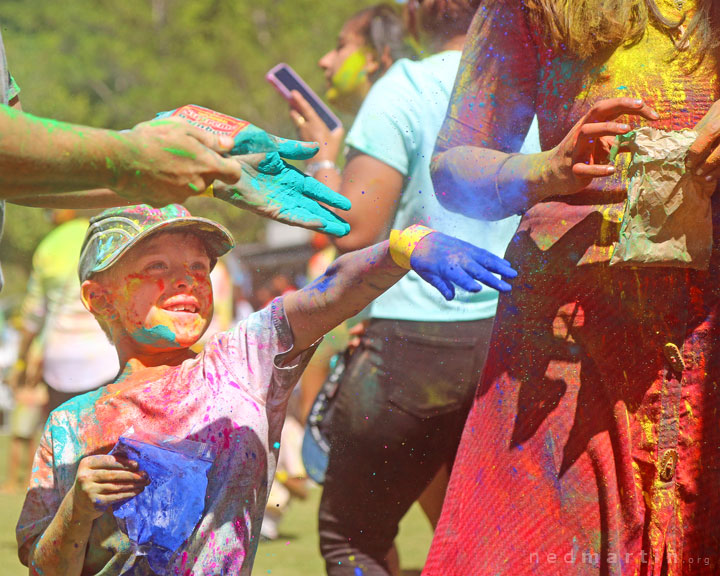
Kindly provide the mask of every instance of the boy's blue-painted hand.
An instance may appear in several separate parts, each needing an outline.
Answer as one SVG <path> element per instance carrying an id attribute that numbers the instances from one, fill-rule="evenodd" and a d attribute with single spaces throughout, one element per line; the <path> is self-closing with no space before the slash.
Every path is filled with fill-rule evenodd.
<path id="1" fill-rule="evenodd" d="M 456 285 L 470 292 L 479 292 L 484 284 L 502 292 L 511 291 L 511 285 L 493 275 L 493 272 L 505 278 L 515 278 L 517 274 L 508 261 L 462 240 L 435 231 L 420 240 L 410 256 L 410 265 L 419 276 L 432 285 L 448 300 L 454 299 Z"/>
<path id="2" fill-rule="evenodd" d="M 273 153 L 252 155 L 236 158 L 241 163 L 243 175 L 240 181 L 233 185 L 216 184 L 213 195 L 239 207 L 281 222 L 314 230 L 337 236 L 345 236 L 350 230 L 350 224 L 320 204 L 321 202 L 337 209 L 350 210 L 351 204 L 349 200 L 285 162 L 278 151 Z"/>

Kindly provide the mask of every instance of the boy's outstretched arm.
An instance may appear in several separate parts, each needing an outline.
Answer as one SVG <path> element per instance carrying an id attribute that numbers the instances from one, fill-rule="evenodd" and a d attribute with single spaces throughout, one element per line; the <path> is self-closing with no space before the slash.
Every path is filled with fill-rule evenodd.
<path id="1" fill-rule="evenodd" d="M 481 283 L 504 292 L 512 287 L 492 273 L 513 279 L 516 275 L 509 262 L 471 244 L 415 224 L 403 231 L 392 230 L 390 240 L 341 256 L 315 281 L 303 289 L 284 297 L 285 310 L 294 336 L 293 356 L 300 353 L 337 325 L 356 314 L 393 285 L 411 269 L 438 289 L 447 300 L 454 298 L 456 285 L 468 291 L 477 292 L 482 289 Z"/>

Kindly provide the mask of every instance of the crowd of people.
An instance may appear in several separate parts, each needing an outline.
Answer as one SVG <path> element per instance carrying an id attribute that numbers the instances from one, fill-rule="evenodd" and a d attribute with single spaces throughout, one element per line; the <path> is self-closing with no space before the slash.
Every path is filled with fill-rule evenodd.
<path id="1" fill-rule="evenodd" d="M 320 550 L 329 576 L 399 576 L 401 560 L 394 544 L 401 518 L 419 501 L 435 533 L 423 574 L 430 576 L 502 574 L 669 576 L 716 574 L 720 570 L 719 429 L 716 423 L 720 300 L 720 208 L 714 195 L 720 168 L 720 6 L 712 0 L 408 0 L 402 12 L 385 3 L 358 11 L 340 29 L 336 48 L 320 58 L 330 103 L 355 116 L 349 131 L 330 129 L 300 92 L 292 92 L 288 111 L 301 140 L 282 139 L 244 122 L 234 137 L 219 136 L 169 116 L 118 133 L 36 118 L 19 110 L 19 90 L 0 55 L 0 167 L 0 226 L 5 201 L 53 208 L 58 227 L 38 247 L 22 316 L 21 350 L 11 376 L 16 402 L 8 489 L 14 489 L 21 453 L 36 451 L 17 533 L 20 560 L 35 574 L 250 574 L 259 537 L 273 538 L 290 499 L 305 496 L 306 477 L 299 451 L 316 395 L 327 417 L 319 522 Z M 316 231 L 306 286 L 281 273 L 256 288 L 254 312 L 240 292 L 231 234 L 217 222 L 191 215 L 180 203 L 202 193 L 276 220 Z M 79 219 L 69 208 L 106 208 L 89 220 Z M 707 258 L 696 258 L 689 241 L 703 243 Z M 333 354 L 343 356 L 339 369 L 329 369 Z M 286 162 L 305 161 L 304 173 Z"/>

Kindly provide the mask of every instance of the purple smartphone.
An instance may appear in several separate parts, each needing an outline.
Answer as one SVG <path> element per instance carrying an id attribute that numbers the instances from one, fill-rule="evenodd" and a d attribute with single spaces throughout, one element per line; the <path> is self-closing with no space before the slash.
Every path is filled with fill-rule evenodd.
<path id="1" fill-rule="evenodd" d="M 330 131 L 342 126 L 341 122 L 337 117 L 315 92 L 311 89 L 289 65 L 284 63 L 280 63 L 274 67 L 266 74 L 266 78 L 278 91 L 285 99 L 290 100 L 292 90 L 298 91 L 312 107 L 326 125 Z"/>

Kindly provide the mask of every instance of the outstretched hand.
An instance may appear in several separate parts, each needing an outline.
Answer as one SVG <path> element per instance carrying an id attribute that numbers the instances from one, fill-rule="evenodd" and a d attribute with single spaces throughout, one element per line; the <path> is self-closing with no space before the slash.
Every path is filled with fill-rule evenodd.
<path id="1" fill-rule="evenodd" d="M 175 117 L 209 132 L 215 132 L 212 125 L 206 125 L 207 118 L 200 116 L 195 122 L 181 113 L 188 108 L 196 112 L 211 114 L 222 119 L 235 130 L 239 130 L 233 137 L 233 144 L 228 152 L 232 156 L 276 152 L 285 159 L 304 160 L 313 157 L 318 151 L 319 147 L 316 142 L 306 142 L 282 138 L 269 133 L 247 121 L 222 114 L 193 105 L 189 105 L 176 110 L 161 112 L 156 115 L 157 119 L 172 117 L 178 111 L 181 115 Z"/>
<path id="2" fill-rule="evenodd" d="M 117 181 L 112 187 L 116 192 L 131 202 L 162 206 L 170 203 L 183 202 L 187 197 L 201 193 L 214 181 L 235 182 L 240 176 L 240 169 L 231 159 L 222 156 L 234 146 L 231 138 L 210 133 L 179 120 L 168 118 L 141 123 L 118 137 L 124 152 L 117 157 L 115 162 L 109 161 L 108 166 L 115 174 Z"/>
<path id="3" fill-rule="evenodd" d="M 433 232 L 420 240 L 413 251 L 410 260 L 411 267 L 419 276 L 432 285 L 449 301 L 455 297 L 455 285 L 470 292 L 480 292 L 483 284 L 502 292 L 511 291 L 511 285 L 493 275 L 493 272 L 505 278 L 513 278 L 518 275 L 509 262 L 485 250 L 466 242 L 439 232 Z"/>
<path id="4" fill-rule="evenodd" d="M 251 155 L 236 158 L 242 168 L 242 178 L 233 185 L 215 185 L 214 196 L 241 208 L 249 210 L 255 213 L 287 224 L 306 228 L 337 236 L 346 236 L 350 230 L 350 224 L 320 204 L 320 202 L 341 210 L 349 210 L 351 206 L 350 201 L 313 178 L 306 175 L 283 160 L 279 152 Z"/>
<path id="5" fill-rule="evenodd" d="M 629 98 L 612 98 L 599 101 L 580 119 L 560 143 L 553 149 L 551 169 L 559 183 L 557 189 L 559 194 L 573 194 L 588 186 L 594 178 L 611 176 L 616 170 L 609 162 L 609 156 L 616 137 L 632 130 L 632 126 L 617 121 L 622 115 L 637 116 L 650 120 L 658 120 L 658 114 L 641 100 Z"/>

